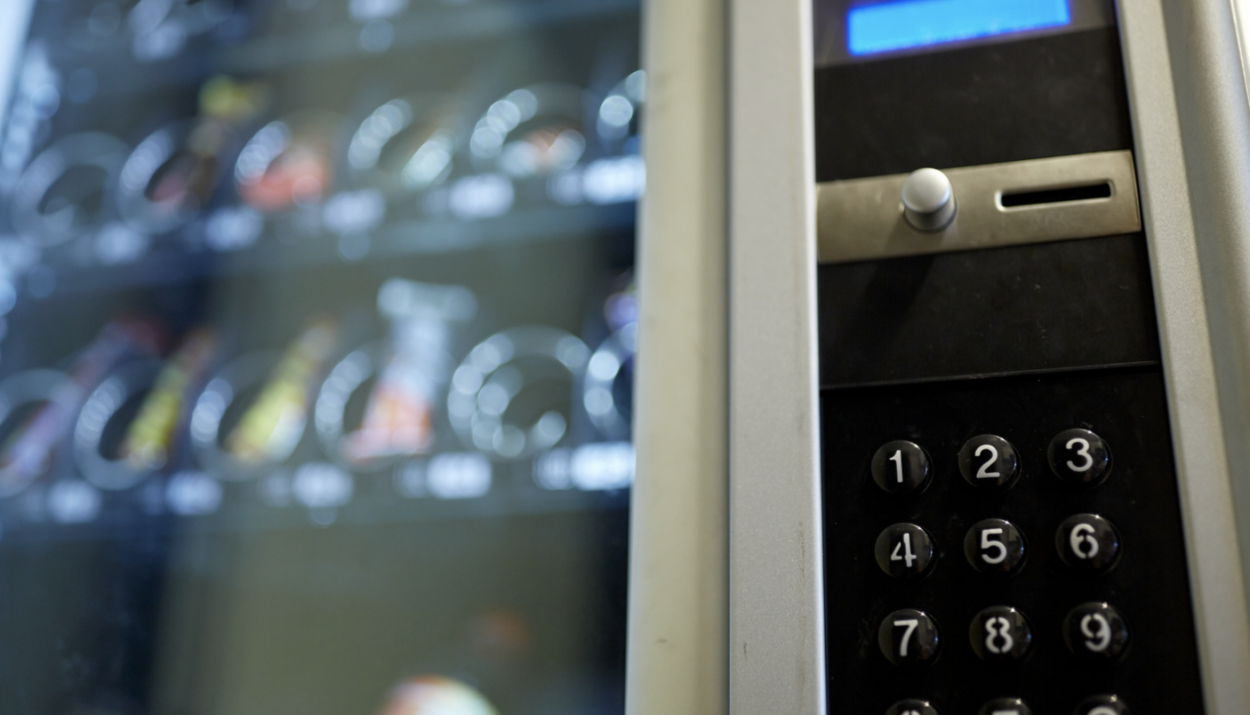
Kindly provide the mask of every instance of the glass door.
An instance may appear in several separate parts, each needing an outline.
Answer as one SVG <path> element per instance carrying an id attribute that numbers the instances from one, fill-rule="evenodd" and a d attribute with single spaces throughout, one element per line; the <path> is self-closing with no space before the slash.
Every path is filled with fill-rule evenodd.
<path id="1" fill-rule="evenodd" d="M 645 183 L 637 133 L 645 99 L 638 0 L 33 0 L 0 136 L 0 711 L 76 715 L 342 713 L 437 715 L 622 713 L 624 688 L 628 492 L 633 476 L 630 409 L 637 312 L 634 274 L 635 203 Z"/>

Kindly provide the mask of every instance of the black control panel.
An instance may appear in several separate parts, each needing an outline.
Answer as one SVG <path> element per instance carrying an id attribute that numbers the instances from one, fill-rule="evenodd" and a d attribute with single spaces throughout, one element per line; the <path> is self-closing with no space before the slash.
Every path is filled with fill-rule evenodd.
<path id="1" fill-rule="evenodd" d="M 828 712 L 834 715 L 1102 715 L 1204 712 L 1189 577 L 1147 251 L 1148 235 L 1128 228 L 1122 233 L 967 250 L 822 264 L 818 273 Z M 817 181 L 834 182 L 907 173 L 925 166 L 947 169 L 1133 149 L 1116 28 L 1103 26 L 842 60 L 815 69 Z M 816 17 L 845 17 L 861 5 L 827 1 Z"/>

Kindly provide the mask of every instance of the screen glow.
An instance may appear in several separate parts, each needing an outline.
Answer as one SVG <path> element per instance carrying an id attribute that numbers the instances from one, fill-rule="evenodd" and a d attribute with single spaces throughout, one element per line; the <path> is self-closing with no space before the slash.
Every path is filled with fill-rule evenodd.
<path id="1" fill-rule="evenodd" d="M 858 56 L 1038 29 L 1063 26 L 1071 22 L 1068 0 L 898 0 L 891 2 L 855 7 L 848 12 L 848 49 L 852 55 Z"/>

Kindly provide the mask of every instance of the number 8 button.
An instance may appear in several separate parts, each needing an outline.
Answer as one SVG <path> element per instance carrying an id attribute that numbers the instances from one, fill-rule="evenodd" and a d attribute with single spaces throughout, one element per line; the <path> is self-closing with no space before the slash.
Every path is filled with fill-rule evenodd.
<path id="1" fill-rule="evenodd" d="M 977 656 L 983 660 L 993 662 L 1012 662 L 1022 660 L 1028 653 L 1032 640 L 1032 632 L 1027 620 L 1017 609 L 1007 606 L 994 606 L 983 610 L 975 616 L 970 627 L 969 639 L 972 647 Z"/>
<path id="2" fill-rule="evenodd" d="M 1022 567 L 1026 556 L 1026 543 L 1023 533 L 1011 522 L 1001 519 L 986 519 L 973 525 L 966 535 L 964 542 L 964 552 L 969 563 L 977 572 L 1003 576 L 1014 574 Z"/>

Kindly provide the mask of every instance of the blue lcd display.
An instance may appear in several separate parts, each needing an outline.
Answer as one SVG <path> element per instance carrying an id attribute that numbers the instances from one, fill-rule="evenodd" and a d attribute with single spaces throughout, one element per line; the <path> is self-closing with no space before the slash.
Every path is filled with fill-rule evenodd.
<path id="1" fill-rule="evenodd" d="M 1064 26 L 1071 22 L 1068 0 L 897 0 L 890 2 L 854 7 L 848 12 L 848 48 L 851 55 L 859 56 L 1032 30 Z"/>

